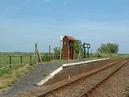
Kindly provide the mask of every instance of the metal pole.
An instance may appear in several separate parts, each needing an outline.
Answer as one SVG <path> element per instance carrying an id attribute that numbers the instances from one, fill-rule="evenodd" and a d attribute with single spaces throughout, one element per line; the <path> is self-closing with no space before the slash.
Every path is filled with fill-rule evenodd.
<path id="1" fill-rule="evenodd" d="M 87 48 L 87 58 L 89 58 L 89 48 Z"/>
<path id="2" fill-rule="evenodd" d="M 84 46 L 84 58 L 86 58 L 86 48 Z"/>

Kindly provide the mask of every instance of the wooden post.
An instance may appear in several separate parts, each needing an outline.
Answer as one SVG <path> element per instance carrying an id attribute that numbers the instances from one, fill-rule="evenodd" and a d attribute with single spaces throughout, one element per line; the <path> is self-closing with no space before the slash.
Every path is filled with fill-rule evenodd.
<path id="1" fill-rule="evenodd" d="M 80 60 L 81 58 L 81 50 L 79 50 L 78 58 L 76 59 Z"/>
<path id="2" fill-rule="evenodd" d="M 37 43 L 35 43 L 35 63 L 38 64 L 38 60 L 37 51 Z"/>
<path id="3" fill-rule="evenodd" d="M 32 65 L 32 56 L 30 54 L 30 65 Z"/>
<path id="4" fill-rule="evenodd" d="M 23 56 L 20 56 L 20 60 L 21 64 L 21 66 L 23 62 L 22 57 Z"/>
<path id="5" fill-rule="evenodd" d="M 69 54 L 70 56 L 70 45 L 68 40 L 67 44 L 68 48 L 68 53 L 67 51 L 68 55 L 68 62 L 70 58 Z"/>
<path id="6" fill-rule="evenodd" d="M 51 45 L 49 45 L 49 62 L 51 59 Z"/>
<path id="7" fill-rule="evenodd" d="M 63 40 L 63 36 L 61 36 L 60 39 L 60 60 L 62 60 L 62 48 Z"/>
<path id="8" fill-rule="evenodd" d="M 42 63 L 42 60 L 40 56 L 39 49 L 38 51 L 37 43 L 35 43 L 35 63 L 38 64 L 39 62 Z"/>
<path id="9" fill-rule="evenodd" d="M 92 57 L 92 49 L 91 51 L 91 59 Z"/>
<path id="10" fill-rule="evenodd" d="M 11 65 L 12 63 L 11 56 L 9 56 L 9 60 L 10 68 L 13 67 Z"/>

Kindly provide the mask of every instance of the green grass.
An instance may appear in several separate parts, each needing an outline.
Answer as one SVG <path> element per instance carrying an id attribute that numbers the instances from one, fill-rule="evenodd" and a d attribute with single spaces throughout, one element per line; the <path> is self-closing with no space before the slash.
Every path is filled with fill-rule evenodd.
<path id="1" fill-rule="evenodd" d="M 9 57 L 3 55 L 1 56 L 0 57 L 0 67 L 2 67 L 8 64 L 9 64 Z"/>
<path id="2" fill-rule="evenodd" d="M 32 66 L 26 65 L 12 65 L 11 69 L 10 67 L 8 67 L 4 69 L 0 70 L 0 79 L 2 77 L 6 78 L 7 77 L 8 79 L 9 75 L 10 75 L 14 72 L 12 71 L 18 71 L 16 70 L 21 69 L 26 66 L 30 67 Z M 28 70 L 30 70 L 29 67 Z"/>
<path id="3" fill-rule="evenodd" d="M 6 69 L 0 70 L 0 77 L 5 76 L 9 74 L 11 74 L 12 70 L 13 69 L 8 68 L 4 68 Z"/>
<path id="4" fill-rule="evenodd" d="M 0 68 L 10 64 L 9 56 L 5 55 L 0 55 Z M 21 65 L 20 56 L 12 56 L 11 59 L 11 64 L 14 64 Z M 25 56 L 21 57 L 24 58 L 22 60 L 22 64 L 30 64 L 30 56 Z M 34 56 L 32 56 L 32 58 L 31 63 L 34 64 Z"/>
<path id="5" fill-rule="evenodd" d="M 3 52 L 5 53 L 0 53 L 0 68 L 4 67 L 8 65 L 10 65 L 10 63 L 9 56 L 13 56 L 11 57 L 12 61 L 12 63 L 11 61 L 12 65 L 11 69 L 10 67 L 5 68 L 1 70 L 0 71 L 0 92 L 5 91 L 6 89 L 14 84 L 15 84 L 16 80 L 18 79 L 27 73 L 29 73 L 35 65 L 31 66 L 33 65 L 28 65 L 30 64 L 30 55 L 32 55 L 32 61 L 31 63 L 34 64 L 35 62 L 34 63 L 34 58 L 35 58 L 33 53 L 21 53 L 17 52 L 11 53 L 6 52 L 8 53 Z M 23 56 L 22 63 L 21 65 L 20 56 Z"/>
<path id="6" fill-rule="evenodd" d="M 14 84 L 15 84 L 16 81 L 21 77 L 25 75 L 25 74 L 30 72 L 31 69 L 32 71 L 33 66 L 27 65 L 13 65 L 12 68 L 6 68 L 2 70 L 0 70 L 0 92 L 4 91 L 10 87 Z"/>
<path id="7" fill-rule="evenodd" d="M 107 57 L 112 59 L 123 58 L 129 58 L 129 55 L 127 54 L 100 54 L 101 57 Z"/>
<path id="8" fill-rule="evenodd" d="M 9 57 L 10 56 L 12 56 L 12 62 L 10 63 L 20 65 L 21 64 L 20 57 L 21 56 L 23 56 L 23 60 L 22 64 L 30 64 L 30 59 L 30 55 L 32 55 L 32 62 L 31 63 L 34 64 L 35 63 L 35 59 L 33 58 L 35 58 L 33 53 L 18 52 L 13 52 L 11 53 L 7 52 L 3 52 L 5 53 L 0 52 L 0 68 L 10 64 Z M 125 54 L 100 54 L 100 56 L 98 56 L 98 55 L 94 53 L 93 55 L 92 53 L 92 57 L 90 54 L 90 59 L 94 59 L 108 57 L 112 59 L 122 58 L 125 57 L 123 58 L 129 57 L 129 55 Z M 55 59 L 51 61 L 47 60 L 49 59 L 46 55 L 46 53 L 41 53 L 41 57 L 43 61 L 43 63 L 49 63 L 53 62 L 58 63 L 66 63 L 69 61 L 63 61 L 65 60 L 60 61 L 59 59 Z M 75 62 L 79 60 L 76 59 L 75 60 L 71 60 L 70 62 L 72 61 Z M 81 59 L 83 60 L 87 60 L 87 58 L 85 59 Z"/>

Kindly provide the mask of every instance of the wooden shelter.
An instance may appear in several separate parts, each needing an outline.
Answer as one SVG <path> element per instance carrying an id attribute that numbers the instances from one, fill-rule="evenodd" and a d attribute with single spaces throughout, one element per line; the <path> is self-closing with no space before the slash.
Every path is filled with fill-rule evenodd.
<path id="1" fill-rule="evenodd" d="M 74 38 L 70 36 L 64 36 L 63 39 L 63 58 L 64 60 L 68 60 L 71 59 L 71 61 L 74 57 Z"/>

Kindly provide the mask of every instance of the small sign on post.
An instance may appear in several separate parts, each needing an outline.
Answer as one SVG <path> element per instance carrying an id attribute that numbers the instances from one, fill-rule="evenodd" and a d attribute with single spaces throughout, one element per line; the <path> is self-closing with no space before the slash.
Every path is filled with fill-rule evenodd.
<path id="1" fill-rule="evenodd" d="M 86 43 L 84 41 L 83 45 L 84 53 L 84 58 L 86 58 Z"/>
<path id="2" fill-rule="evenodd" d="M 89 43 L 85 43 L 85 41 L 83 45 L 84 51 L 84 58 L 86 58 L 86 53 L 87 55 L 87 58 L 89 58 L 89 54 L 90 44 Z M 86 47 L 87 49 L 87 54 L 86 52 Z"/>

